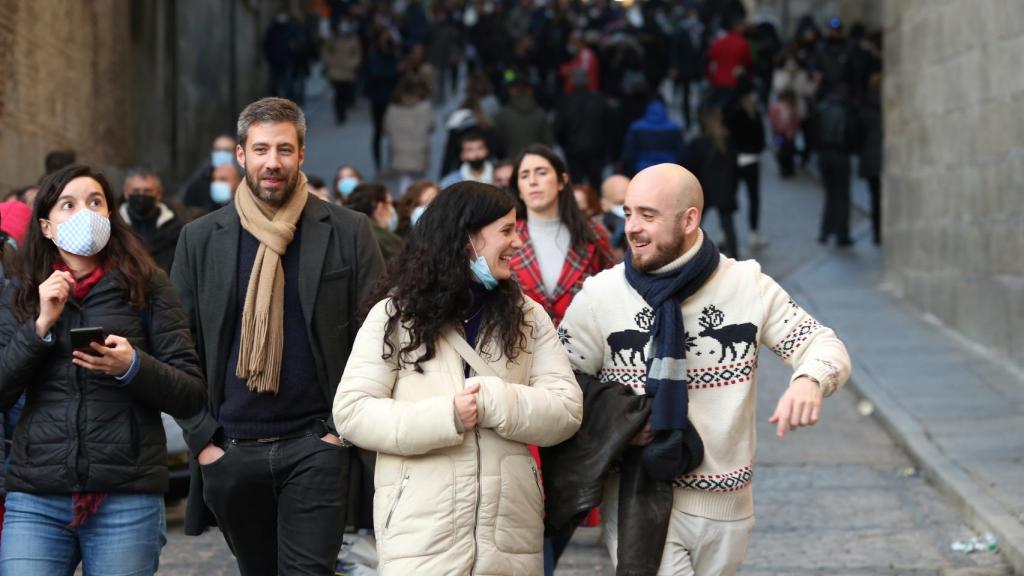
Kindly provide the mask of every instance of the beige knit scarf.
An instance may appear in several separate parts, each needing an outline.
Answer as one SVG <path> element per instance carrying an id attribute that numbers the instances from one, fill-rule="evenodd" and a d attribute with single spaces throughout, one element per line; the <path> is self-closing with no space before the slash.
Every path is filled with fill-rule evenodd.
<path id="1" fill-rule="evenodd" d="M 243 227 L 260 242 L 253 265 L 247 288 L 242 317 L 241 336 L 236 376 L 245 380 L 249 389 L 258 393 L 277 394 L 278 390 L 283 348 L 284 310 L 284 291 L 285 275 L 281 259 L 294 236 L 297 224 L 307 201 L 308 196 L 306 175 L 301 173 L 291 196 L 270 220 L 261 210 L 245 179 L 240 184 L 233 199 Z"/>

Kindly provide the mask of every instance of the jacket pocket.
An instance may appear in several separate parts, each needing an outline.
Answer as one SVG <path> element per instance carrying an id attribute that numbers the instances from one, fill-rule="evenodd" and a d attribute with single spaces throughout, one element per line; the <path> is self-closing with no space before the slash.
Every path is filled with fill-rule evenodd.
<path id="1" fill-rule="evenodd" d="M 511 455 L 503 458 L 500 465 L 501 481 L 495 528 L 495 545 L 498 550 L 508 553 L 521 554 L 540 553 L 543 547 L 543 498 L 539 472 L 531 455 Z"/>
<path id="2" fill-rule="evenodd" d="M 374 495 L 374 524 L 381 562 L 399 558 L 436 555 L 450 548 L 454 544 L 455 528 L 455 488 L 454 465 L 450 457 L 441 455 L 432 455 L 424 458 L 406 460 L 395 483 L 385 486 L 378 486 Z"/>

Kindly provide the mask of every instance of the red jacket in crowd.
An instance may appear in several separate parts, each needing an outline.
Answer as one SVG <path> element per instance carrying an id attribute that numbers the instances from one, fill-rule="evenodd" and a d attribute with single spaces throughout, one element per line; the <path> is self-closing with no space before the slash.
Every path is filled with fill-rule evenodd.
<path id="1" fill-rule="evenodd" d="M 749 42 L 739 33 L 734 31 L 721 36 L 711 44 L 708 54 L 708 77 L 712 87 L 736 87 L 737 77 L 742 70 L 748 68 L 752 62 L 752 56 Z"/>

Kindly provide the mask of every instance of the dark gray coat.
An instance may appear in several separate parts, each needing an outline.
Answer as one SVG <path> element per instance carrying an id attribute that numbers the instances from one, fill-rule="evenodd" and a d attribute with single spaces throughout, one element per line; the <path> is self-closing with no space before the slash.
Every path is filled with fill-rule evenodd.
<path id="1" fill-rule="evenodd" d="M 0 342 L 6 343 L 0 355 L 0 407 L 7 409 L 26 391 L 26 405 L 15 433 L 6 490 L 36 493 L 63 494 L 82 491 L 163 493 L 167 488 L 166 447 L 161 411 L 180 418 L 191 416 L 206 403 L 205 388 L 186 319 L 166 274 L 157 270 L 151 281 L 148 310 L 140 312 L 131 309 L 121 273 L 114 267 L 80 301 L 71 297 L 51 331 L 52 341 L 44 342 L 35 332 L 34 318 L 18 324 L 11 308 L 16 284 L 7 284 L 0 299 Z M 70 328 L 100 326 L 109 334 L 126 337 L 139 354 L 140 370 L 128 383 L 73 366 L 69 332 Z"/>
<path id="2" fill-rule="evenodd" d="M 241 222 L 233 203 L 185 226 L 180 236 L 171 276 L 189 321 L 208 385 L 209 403 L 194 417 L 180 421 L 190 452 L 191 480 L 185 532 L 194 535 L 200 533 L 214 521 L 203 500 L 202 479 L 196 460 L 199 452 L 222 431 L 217 417 L 224 393 L 224 378 L 236 319 L 237 269 Z M 330 406 L 358 329 L 355 319 L 359 305 L 383 269 L 383 262 L 368 220 L 365 215 L 324 202 L 311 195 L 302 213 L 299 294 L 320 388 Z"/>

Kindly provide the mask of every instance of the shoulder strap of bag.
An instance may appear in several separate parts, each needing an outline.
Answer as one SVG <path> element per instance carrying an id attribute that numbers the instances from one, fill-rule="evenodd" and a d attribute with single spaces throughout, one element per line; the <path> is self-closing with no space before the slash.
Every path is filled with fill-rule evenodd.
<path id="1" fill-rule="evenodd" d="M 486 360 L 484 360 L 454 328 L 450 328 L 443 333 L 443 337 L 460 355 L 465 361 L 478 375 L 485 376 L 499 376 Z"/>

